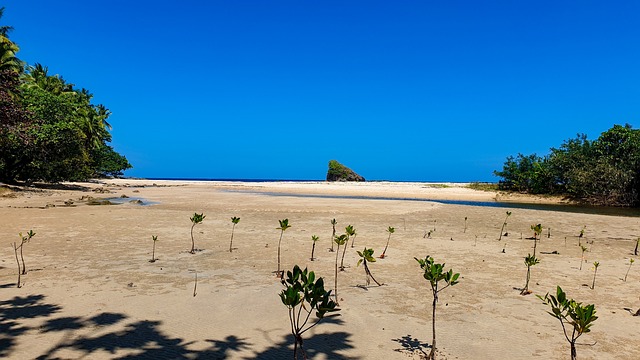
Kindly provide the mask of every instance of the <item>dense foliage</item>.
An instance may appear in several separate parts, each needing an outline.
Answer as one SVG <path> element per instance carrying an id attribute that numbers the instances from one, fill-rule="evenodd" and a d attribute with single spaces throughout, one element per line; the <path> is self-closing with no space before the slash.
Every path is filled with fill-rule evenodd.
<path id="1" fill-rule="evenodd" d="M 25 66 L 15 55 L 20 49 L 7 37 L 12 27 L 0 26 L 0 181 L 4 182 L 27 181 L 41 181 L 54 182 L 66 180 L 82 180 L 94 177 L 115 176 L 122 175 L 122 171 L 131 167 L 126 158 L 118 153 L 108 144 L 111 140 L 110 126 L 107 120 L 111 113 L 105 106 L 92 104 L 92 95 L 87 89 L 78 89 L 58 75 L 49 75 L 47 67 L 37 64 L 33 66 Z M 4 9 L 0 7 L 0 18 Z"/>
<path id="2" fill-rule="evenodd" d="M 499 189 L 536 194 L 561 194 L 593 204 L 623 206 L 640 206 L 640 130 L 627 126 L 616 125 L 600 135 L 598 139 L 591 141 L 583 133 L 572 139 L 567 140 L 558 148 L 552 148 L 550 154 L 543 157 L 534 154 L 526 156 L 522 154 L 508 157 L 501 170 L 493 173 L 502 178 L 499 183 Z"/>

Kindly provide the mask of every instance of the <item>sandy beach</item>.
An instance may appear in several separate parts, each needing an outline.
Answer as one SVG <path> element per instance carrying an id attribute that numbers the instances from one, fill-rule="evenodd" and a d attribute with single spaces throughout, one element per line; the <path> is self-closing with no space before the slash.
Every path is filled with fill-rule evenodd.
<path id="1" fill-rule="evenodd" d="M 640 308 L 640 262 L 632 265 L 625 283 L 624 279 L 640 229 L 638 217 L 445 204 L 427 200 L 495 201 L 497 193 L 472 190 L 458 184 L 392 183 L 290 183 L 183 182 L 121 179 L 70 185 L 75 188 L 0 192 L 0 324 L 0 357 L 11 359 L 291 359 L 293 344 L 286 309 L 277 295 L 283 287 L 274 275 L 279 235 L 278 220 L 288 218 L 292 227 L 282 235 L 282 266 L 288 270 L 296 264 L 314 271 L 332 288 L 336 252 L 330 252 L 331 219 L 336 219 L 339 234 L 350 224 L 358 230 L 354 248 L 347 247 L 344 271 L 337 276 L 341 315 L 321 323 L 306 334 L 304 346 L 312 359 L 420 359 L 431 343 L 431 291 L 415 259 L 429 255 L 461 274 L 460 283 L 441 292 L 437 317 L 438 359 L 569 359 L 569 348 L 558 321 L 547 314 L 548 308 L 535 295 L 554 291 L 558 284 L 576 301 L 595 304 L 599 318 L 578 343 L 578 359 L 639 359 L 638 330 L 640 318 L 630 315 Z M 357 266 L 357 251 L 370 246 L 378 257 L 387 241 L 387 227 L 394 227 L 386 257 L 370 264 L 371 272 L 385 285 L 365 287 L 365 269 Z M 545 228 L 537 249 L 540 263 L 532 268 L 529 296 L 519 295 L 527 274 L 523 259 L 533 248 L 531 225 L 540 223 Z M 37 235 L 23 248 L 28 274 L 21 276 L 22 288 L 16 288 L 18 269 L 11 244 L 31 228 Z M 194 230 L 196 253 L 191 255 L 190 218 L 196 212 L 207 216 Z M 87 205 L 88 197 L 120 199 L 118 205 Z M 241 219 L 234 231 L 234 252 L 228 251 L 233 215 Z M 498 241 L 506 211 L 512 211 L 503 240 Z M 315 261 L 310 261 L 312 235 L 319 236 Z M 152 234 L 158 237 L 155 253 L 158 260 L 152 263 Z M 594 261 L 600 262 L 593 290 Z M 359 197 L 389 197 L 397 200 L 348 198 Z M 579 241 L 588 248 L 583 262 Z M 585 225 L 584 238 L 577 238 Z M 138 198 L 143 204 L 129 202 Z"/>

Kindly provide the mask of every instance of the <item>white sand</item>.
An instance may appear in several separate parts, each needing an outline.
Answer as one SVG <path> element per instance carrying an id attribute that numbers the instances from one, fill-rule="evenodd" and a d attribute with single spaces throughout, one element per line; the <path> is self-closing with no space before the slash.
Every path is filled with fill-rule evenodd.
<path id="1" fill-rule="evenodd" d="M 0 355 L 11 359 L 128 358 L 181 358 L 276 359 L 292 357 L 287 312 L 277 295 L 282 287 L 271 272 L 275 270 L 279 219 L 288 218 L 292 226 L 284 235 L 282 250 L 283 267 L 307 266 L 332 285 L 335 253 L 329 253 L 332 217 L 338 220 L 338 232 L 351 223 L 358 231 L 355 249 L 348 248 L 344 262 L 350 266 L 338 276 L 342 311 L 339 320 L 320 324 L 306 335 L 305 347 L 314 359 L 419 359 L 420 347 L 426 352 L 431 341 L 431 294 L 414 258 L 429 254 L 461 274 L 460 284 L 442 291 L 437 318 L 439 359 L 569 359 L 569 346 L 563 338 L 559 322 L 546 314 L 546 307 L 533 295 L 521 296 L 516 288 L 524 286 L 526 270 L 522 259 L 531 251 L 532 241 L 519 238 L 531 236 L 530 224 L 543 223 L 545 236 L 538 246 L 540 263 L 532 268 L 531 291 L 542 295 L 560 285 L 576 300 L 595 304 L 599 318 L 580 342 L 596 345 L 578 347 L 579 359 L 637 359 L 640 353 L 637 330 L 639 320 L 623 308 L 640 309 L 640 263 L 633 264 L 627 282 L 622 282 L 635 240 L 640 232 L 638 218 L 514 209 L 502 242 L 496 241 L 507 209 L 443 204 L 421 201 L 319 198 L 263 195 L 258 192 L 491 201 L 497 194 L 470 190 L 453 183 L 444 188 L 418 183 L 251 183 L 120 180 L 107 182 L 110 194 L 80 191 L 19 192 L 16 197 L 0 197 L 0 237 L 6 245 L 0 255 Z M 357 254 L 366 244 L 380 254 L 387 240 L 386 227 L 396 227 L 386 258 L 371 264 L 371 272 L 386 286 L 363 289 L 364 269 L 356 266 Z M 28 273 L 22 277 L 23 287 L 16 289 L 17 269 L 10 243 L 19 240 L 17 233 L 33 229 L 38 235 L 24 248 Z M 131 204 L 91 207 L 78 200 L 83 196 L 109 197 L 123 194 L 159 203 L 150 207 Z M 195 212 L 207 214 L 203 223 L 195 227 L 196 247 L 204 250 L 190 255 L 189 217 Z M 577 236 L 584 225 L 589 249 L 582 270 L 578 270 L 581 255 Z M 228 252 L 232 215 L 242 218 L 235 231 L 233 254 Z M 314 262 L 309 261 L 312 234 L 320 236 Z M 601 262 L 594 291 L 584 285 L 593 282 L 593 261 Z M 158 235 L 157 262 L 151 264 L 152 235 Z M 197 297 L 193 297 L 194 272 L 198 273 Z M 423 238 L 425 231 L 436 227 L 432 240 Z M 70 198 L 76 206 L 62 206 Z M 464 232 L 464 217 L 468 217 L 468 230 Z M 546 228 L 551 227 L 551 238 L 546 237 Z M 136 187 L 156 183 L 158 187 Z M 500 252 L 506 240 L 506 254 Z M 556 250 L 560 255 L 543 254 Z M 82 184 L 101 188 L 102 184 Z"/>

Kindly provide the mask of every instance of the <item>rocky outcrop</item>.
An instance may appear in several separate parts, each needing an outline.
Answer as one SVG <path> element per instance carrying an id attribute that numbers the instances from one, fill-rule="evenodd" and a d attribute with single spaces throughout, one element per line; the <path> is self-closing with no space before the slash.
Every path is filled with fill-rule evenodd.
<path id="1" fill-rule="evenodd" d="M 349 181 L 364 182 L 365 178 L 359 175 L 352 170 L 335 160 L 329 160 L 329 166 L 326 178 L 327 181 Z"/>

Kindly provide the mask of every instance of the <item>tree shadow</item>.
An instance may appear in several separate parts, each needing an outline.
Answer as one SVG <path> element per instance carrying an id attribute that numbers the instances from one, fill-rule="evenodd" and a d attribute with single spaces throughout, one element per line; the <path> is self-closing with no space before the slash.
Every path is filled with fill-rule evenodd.
<path id="1" fill-rule="evenodd" d="M 188 342 L 181 338 L 171 336 L 160 330 L 161 321 L 132 321 L 126 314 L 106 312 L 87 317 L 75 316 L 54 317 L 63 310 L 61 306 L 47 303 L 44 295 L 32 295 L 23 297 L 17 296 L 9 300 L 0 301 L 0 358 L 12 358 L 20 356 L 16 349 L 18 338 L 34 331 L 43 334 L 55 332 L 61 333 L 60 340 L 35 359 L 48 360 L 67 358 L 71 355 L 76 358 L 91 358 L 108 356 L 113 359 L 224 359 L 242 356 L 233 352 L 250 354 L 246 359 L 267 359 L 290 358 L 293 351 L 293 335 L 288 335 L 279 341 L 269 341 L 271 346 L 260 352 L 251 351 L 252 344 L 246 339 L 231 334 L 221 339 L 208 339 L 209 348 L 197 351 L 188 348 L 197 341 Z M 320 333 L 313 335 L 309 332 L 303 346 L 310 359 L 323 354 L 327 358 L 336 360 L 359 359 L 341 354 L 341 352 L 354 348 L 350 333 L 344 332 Z M 328 317 L 322 322 L 342 325 L 344 321 L 337 317 Z M 35 318 L 44 318 L 40 323 L 26 322 Z"/>
<path id="2" fill-rule="evenodd" d="M 325 333 L 317 334 L 305 339 L 303 345 L 308 358 L 314 358 L 323 353 L 325 358 L 335 360 L 356 360 L 360 357 L 347 356 L 339 353 L 341 351 L 352 349 L 354 348 L 351 338 L 352 334 L 345 332 L 334 332 L 330 333 Z M 255 354 L 254 356 L 244 359 L 261 359 L 265 360 L 291 358 L 293 353 L 293 349 L 294 339 L 293 335 L 289 334 L 281 340 L 283 341 L 275 343 L 263 351 Z"/>
<path id="3" fill-rule="evenodd" d="M 21 321 L 41 317 L 48 317 L 60 311 L 61 307 L 57 305 L 45 303 L 43 295 L 30 295 L 23 297 L 17 296 L 9 300 L 0 301 L 0 357 L 8 357 L 16 343 L 17 337 L 32 329 L 31 327 L 24 326 Z"/>
<path id="4" fill-rule="evenodd" d="M 138 321 L 125 325 L 124 329 L 114 331 L 107 333 L 102 333 L 101 329 L 107 326 L 111 326 L 126 320 L 126 316 L 122 314 L 110 313 L 106 313 L 86 319 L 71 317 L 51 320 L 44 327 L 49 331 L 57 331 L 74 330 L 80 328 L 98 328 L 91 334 L 76 337 L 71 340 L 63 340 L 36 359 L 58 359 L 57 352 L 64 349 L 70 349 L 82 353 L 82 357 L 91 358 L 92 354 L 101 351 L 114 355 L 120 350 L 129 350 L 133 353 L 118 357 L 111 357 L 115 359 L 136 359 L 140 358 L 151 359 L 169 358 L 174 359 L 189 359 L 193 351 L 186 349 L 192 343 L 185 343 L 182 339 L 169 337 L 161 332 L 157 327 L 162 323 L 158 321 Z M 102 335 L 95 335 L 98 331 Z"/>
<path id="5" fill-rule="evenodd" d="M 394 349 L 394 351 L 403 353 L 412 354 L 418 353 L 419 357 L 425 357 L 429 355 L 425 351 L 425 349 L 431 349 L 431 344 L 430 346 L 427 342 L 423 342 L 416 338 L 414 338 L 409 334 L 397 339 L 392 339 L 392 341 L 398 342 L 401 346 L 400 348 Z"/>
<path id="6" fill-rule="evenodd" d="M 246 342 L 246 339 L 239 338 L 233 335 L 229 335 L 223 340 L 214 340 L 208 339 L 206 341 L 212 344 L 211 347 L 203 351 L 197 353 L 196 359 L 226 359 L 229 355 L 230 352 L 234 351 L 236 352 L 250 349 L 251 343 Z"/>

